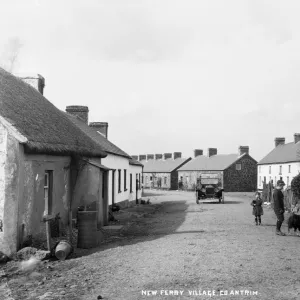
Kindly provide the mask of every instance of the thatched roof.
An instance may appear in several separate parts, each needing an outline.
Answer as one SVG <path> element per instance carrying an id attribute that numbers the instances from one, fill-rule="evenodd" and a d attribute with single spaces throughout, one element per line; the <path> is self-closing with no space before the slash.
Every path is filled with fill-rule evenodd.
<path id="1" fill-rule="evenodd" d="M 131 156 L 129 155 L 121 149 L 111 142 L 101 134 L 96 131 L 95 128 L 89 126 L 84 122 L 80 119 L 73 115 L 66 113 L 65 114 L 69 120 L 87 135 L 100 145 L 104 151 L 110 154 L 121 156 L 126 158 L 131 159 Z"/>
<path id="2" fill-rule="evenodd" d="M 61 155 L 80 155 L 88 157 L 106 157 L 107 155 L 99 145 L 94 142 L 91 138 L 86 135 L 66 117 L 66 115 L 59 110 L 34 88 L 20 79 L 0 68 L 0 115 L 7 121 L 21 134 L 28 140 L 24 145 L 26 153 Z"/>

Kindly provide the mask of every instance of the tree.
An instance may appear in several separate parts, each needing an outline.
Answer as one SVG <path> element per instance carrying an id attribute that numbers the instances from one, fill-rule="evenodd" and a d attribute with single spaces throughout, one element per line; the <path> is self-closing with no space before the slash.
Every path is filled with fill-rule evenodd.
<path id="1" fill-rule="evenodd" d="M 4 48 L 1 54 L 0 61 L 0 63 L 1 67 L 11 73 L 14 71 L 17 64 L 20 51 L 23 45 L 18 37 L 14 37 L 14 38 L 9 39 Z"/>
<path id="2" fill-rule="evenodd" d="M 292 179 L 291 184 L 291 189 L 295 196 L 299 199 L 300 199 L 300 174 L 297 175 Z"/>

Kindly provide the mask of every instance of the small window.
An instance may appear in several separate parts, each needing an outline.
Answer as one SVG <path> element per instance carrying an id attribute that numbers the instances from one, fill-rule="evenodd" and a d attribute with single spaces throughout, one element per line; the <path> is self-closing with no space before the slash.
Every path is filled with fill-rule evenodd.
<path id="1" fill-rule="evenodd" d="M 271 174 L 271 166 L 269 166 L 269 174 Z"/>
<path id="2" fill-rule="evenodd" d="M 153 176 L 150 176 L 150 180 L 151 182 L 153 178 L 151 177 Z"/>
<path id="3" fill-rule="evenodd" d="M 241 164 L 236 164 L 236 170 L 241 170 Z"/>
<path id="4" fill-rule="evenodd" d="M 164 185 L 168 184 L 167 183 L 167 177 L 164 177 Z"/>
<path id="5" fill-rule="evenodd" d="M 121 170 L 118 170 L 118 191 L 120 194 L 121 190 Z"/>
<path id="6" fill-rule="evenodd" d="M 291 165 L 289 165 L 288 168 L 288 172 L 291 173 Z"/>
<path id="7" fill-rule="evenodd" d="M 279 173 L 281 176 L 282 172 L 282 166 L 279 166 Z"/>
<path id="8" fill-rule="evenodd" d="M 127 171 L 128 170 L 124 169 L 124 191 L 127 191 Z"/>
<path id="9" fill-rule="evenodd" d="M 46 169 L 44 176 L 44 196 L 45 210 L 45 214 L 47 214 L 47 215 L 52 213 L 52 197 L 53 179 L 53 171 L 47 170 Z"/>
<path id="10" fill-rule="evenodd" d="M 132 189 L 132 174 L 130 174 L 130 192 L 131 194 L 133 190 Z"/>

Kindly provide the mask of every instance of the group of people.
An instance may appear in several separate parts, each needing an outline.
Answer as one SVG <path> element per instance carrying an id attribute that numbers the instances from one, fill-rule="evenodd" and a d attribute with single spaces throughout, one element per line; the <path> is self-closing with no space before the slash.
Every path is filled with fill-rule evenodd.
<path id="1" fill-rule="evenodd" d="M 276 228 L 276 233 L 277 235 L 286 236 L 284 235 L 286 234 L 281 231 L 281 227 L 284 220 L 284 196 L 282 192 L 283 189 L 285 185 L 284 181 L 280 180 L 279 179 L 273 193 L 273 195 L 274 211 L 276 215 L 277 219 Z M 260 192 L 256 192 L 254 201 L 253 199 L 251 203 L 253 207 L 252 213 L 255 217 L 255 224 L 257 225 L 261 225 L 261 217 L 263 214 L 263 201 L 261 197 L 261 193 Z"/>

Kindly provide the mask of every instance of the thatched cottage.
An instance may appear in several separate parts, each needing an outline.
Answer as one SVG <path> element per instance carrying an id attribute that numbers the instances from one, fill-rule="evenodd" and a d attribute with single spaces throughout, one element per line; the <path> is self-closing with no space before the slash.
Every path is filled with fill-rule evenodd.
<path id="1" fill-rule="evenodd" d="M 93 205 L 98 212 L 98 225 L 101 226 L 106 222 L 108 205 L 108 190 L 105 181 L 107 169 L 101 162 L 107 155 L 100 145 L 71 121 L 66 114 L 58 109 L 42 95 L 44 86 L 44 79 L 40 76 L 33 78 L 27 78 L 27 83 L 0 68 L 0 219 L 4 225 L 0 230 L 0 250 L 8 255 L 18 250 L 27 238 L 45 240 L 45 219 L 58 215 L 61 228 L 67 227 L 72 218 L 71 211 L 81 205 Z"/>

